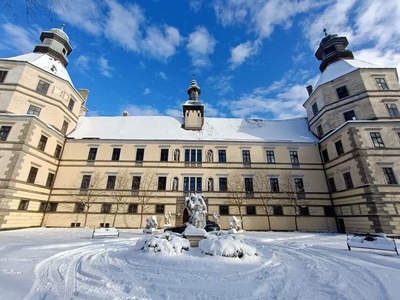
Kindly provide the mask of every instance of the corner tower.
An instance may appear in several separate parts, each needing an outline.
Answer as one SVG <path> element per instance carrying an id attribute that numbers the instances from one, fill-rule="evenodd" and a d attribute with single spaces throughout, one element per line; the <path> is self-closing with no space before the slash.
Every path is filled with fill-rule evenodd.
<path id="1" fill-rule="evenodd" d="M 336 34 L 327 34 L 326 28 L 324 29 L 325 37 L 321 41 L 318 49 L 315 54 L 316 58 L 321 61 L 322 61 L 319 68 L 322 73 L 328 66 L 334 62 L 338 61 L 340 59 L 353 59 L 354 57 L 353 52 L 345 48 L 349 45 L 349 43 L 346 37 L 340 37 Z"/>
<path id="2" fill-rule="evenodd" d="M 72 52 L 72 48 L 69 42 L 69 38 L 63 30 L 65 26 L 63 23 L 61 29 L 57 28 L 53 28 L 48 31 L 43 31 L 41 34 L 40 39 L 42 43 L 36 46 L 34 50 L 35 53 L 44 53 L 49 55 L 60 61 L 65 67 L 68 65 L 68 60 L 67 56 Z"/>
<path id="3" fill-rule="evenodd" d="M 200 101 L 199 96 L 201 94 L 201 90 L 195 79 L 193 79 L 187 91 L 190 99 L 186 101 L 183 106 L 184 124 L 184 128 L 188 130 L 201 130 L 204 122 L 204 104 Z"/>

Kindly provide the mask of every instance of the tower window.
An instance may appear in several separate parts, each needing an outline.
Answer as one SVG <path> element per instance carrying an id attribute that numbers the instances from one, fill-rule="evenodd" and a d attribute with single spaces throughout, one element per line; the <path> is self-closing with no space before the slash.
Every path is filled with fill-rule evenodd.
<path id="1" fill-rule="evenodd" d="M 336 91 L 339 99 L 342 99 L 349 96 L 349 94 L 346 86 L 344 86 L 337 88 Z"/>
<path id="2" fill-rule="evenodd" d="M 317 128 L 317 135 L 318 137 L 322 137 L 323 136 L 323 132 L 322 125 L 318 125 Z"/>
<path id="3" fill-rule="evenodd" d="M 41 94 L 46 95 L 48 91 L 50 85 L 51 84 L 42 80 L 39 80 L 38 87 L 37 85 L 36 91 Z"/>
<path id="4" fill-rule="evenodd" d="M 40 112 L 41 112 L 41 108 L 34 105 L 30 105 L 28 110 L 27 114 L 39 116 Z"/>
<path id="5" fill-rule="evenodd" d="M 62 147 L 61 145 L 57 145 L 55 150 L 54 157 L 58 159 L 59 159 L 61 155 Z"/>
<path id="6" fill-rule="evenodd" d="M 341 140 L 340 140 L 336 142 L 335 145 L 337 153 L 338 156 L 342 155 L 344 152 L 343 146 Z"/>
<path id="7" fill-rule="evenodd" d="M 328 151 L 329 150 L 325 149 L 323 151 L 322 149 L 322 154 L 323 160 L 325 163 L 329 161 L 329 158 Z"/>
<path id="8" fill-rule="evenodd" d="M 382 168 L 383 170 L 384 175 L 387 183 L 390 184 L 396 184 L 398 183 L 395 176 L 392 168 Z"/>
<path id="9" fill-rule="evenodd" d="M 379 132 L 371 132 L 370 135 L 373 142 L 375 148 L 384 148 L 385 146 L 381 136 Z"/>
<path id="10" fill-rule="evenodd" d="M 62 52 L 65 56 L 66 52 L 66 49 L 64 48 L 63 47 Z"/>
<path id="11" fill-rule="evenodd" d="M 377 84 L 379 88 L 379 89 L 383 90 L 387 90 L 389 89 L 387 84 L 384 78 L 375 78 Z"/>
<path id="12" fill-rule="evenodd" d="M 324 50 L 325 57 L 330 55 L 332 53 L 336 51 L 335 45 L 333 45 L 329 47 Z"/>
<path id="13" fill-rule="evenodd" d="M 38 168 L 35 167 L 31 167 L 28 177 L 27 182 L 28 183 L 34 184 L 35 182 L 38 171 Z"/>
<path id="14" fill-rule="evenodd" d="M 73 110 L 75 103 L 75 101 L 71 98 L 69 101 L 68 106 L 68 108 L 71 112 Z"/>
<path id="15" fill-rule="evenodd" d="M 69 123 L 65 120 L 64 120 L 62 125 L 61 130 L 62 133 L 66 134 L 68 129 Z"/>
<path id="16" fill-rule="evenodd" d="M 387 103 L 389 104 L 386 104 L 390 117 L 396 117 L 396 118 L 400 117 L 400 115 L 396 104 L 392 103 Z"/>
<path id="17" fill-rule="evenodd" d="M 49 173 L 47 178 L 46 185 L 47 188 L 52 188 L 54 182 L 55 174 L 53 173 Z"/>
<path id="18" fill-rule="evenodd" d="M 356 118 L 356 116 L 354 110 L 349 110 L 351 111 L 348 111 L 344 113 L 343 114 L 345 121 L 355 120 Z"/>
<path id="19" fill-rule="evenodd" d="M 6 141 L 9 134 L 9 131 L 10 133 L 12 127 L 10 126 L 1 126 L 0 129 L 0 141 Z"/>
<path id="20" fill-rule="evenodd" d="M 331 177 L 327 179 L 328 183 L 328 187 L 330 192 L 332 193 L 337 191 L 335 182 L 333 177 Z"/>
<path id="21" fill-rule="evenodd" d="M 312 109 L 314 116 L 318 113 L 318 107 L 317 103 L 315 103 L 312 105 Z"/>
<path id="22" fill-rule="evenodd" d="M 343 176 L 346 188 L 349 189 L 349 188 L 353 188 L 353 184 L 350 172 L 345 172 L 347 173 L 343 173 Z"/>
<path id="23" fill-rule="evenodd" d="M 0 83 L 3 83 L 5 80 L 6 76 L 8 72 L 9 71 L 0 70 Z"/>
<path id="24" fill-rule="evenodd" d="M 46 136 L 42 135 L 39 142 L 38 147 L 39 150 L 44 151 L 47 143 L 48 138 Z"/>

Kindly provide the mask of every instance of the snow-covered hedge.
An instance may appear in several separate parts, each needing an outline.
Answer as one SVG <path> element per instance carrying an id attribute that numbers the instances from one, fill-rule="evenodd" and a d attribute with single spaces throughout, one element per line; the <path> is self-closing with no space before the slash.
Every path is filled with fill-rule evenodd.
<path id="1" fill-rule="evenodd" d="M 153 252 L 157 253 L 160 252 L 170 254 L 175 254 L 180 253 L 184 250 L 188 251 L 190 246 L 189 240 L 183 238 L 179 235 L 172 233 L 167 232 L 159 235 L 151 236 L 138 240 L 134 248 L 136 251 Z"/>
<path id="2" fill-rule="evenodd" d="M 199 247 L 202 253 L 215 256 L 233 257 L 237 257 L 241 258 L 244 256 L 257 256 L 257 251 L 255 247 L 250 244 L 245 242 L 236 235 L 229 234 L 225 234 L 221 232 L 217 232 L 209 235 L 209 237 L 199 242 Z"/>

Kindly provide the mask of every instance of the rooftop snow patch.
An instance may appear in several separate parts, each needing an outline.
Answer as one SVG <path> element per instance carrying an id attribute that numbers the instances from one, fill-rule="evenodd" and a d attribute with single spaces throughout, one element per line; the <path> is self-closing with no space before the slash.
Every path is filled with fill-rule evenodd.
<path id="1" fill-rule="evenodd" d="M 82 139 L 130 140 L 149 140 L 206 141 L 237 141 L 270 142 L 286 142 L 317 143 L 318 139 L 309 131 L 306 117 L 286 120 L 239 119 L 227 118 L 205 118 L 202 130 L 197 131 L 187 130 L 181 127 L 184 122 L 183 118 L 164 116 L 126 116 L 124 117 L 83 117 L 79 119 L 76 130 L 68 136 L 69 138 Z"/>
<path id="2" fill-rule="evenodd" d="M 5 58 L 5 60 L 20 61 L 27 62 L 43 70 L 61 78 L 69 82 L 73 87 L 73 84 L 67 70 L 61 62 L 55 59 L 47 54 L 39 53 L 31 53 L 13 57 L 9 58 Z"/>
<path id="3" fill-rule="evenodd" d="M 386 67 L 380 66 L 359 60 L 353 59 L 345 60 L 340 60 L 328 66 L 321 75 L 317 83 L 314 88 L 314 91 L 321 85 L 331 81 L 351 72 L 352 72 L 358 69 L 379 68 L 388 68 Z"/>

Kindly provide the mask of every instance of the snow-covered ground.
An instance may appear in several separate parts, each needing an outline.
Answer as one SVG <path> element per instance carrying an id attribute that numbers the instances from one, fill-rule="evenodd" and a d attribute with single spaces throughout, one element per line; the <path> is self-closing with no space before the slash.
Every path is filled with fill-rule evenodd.
<path id="1" fill-rule="evenodd" d="M 358 250 L 348 251 L 346 245 L 346 236 L 338 234 L 258 232 L 245 232 L 243 239 L 256 247 L 259 255 L 255 257 L 235 258 L 215 257 L 202 254 L 198 248 L 175 255 L 156 253 L 146 253 L 133 250 L 136 241 L 145 235 L 137 230 L 123 230 L 119 238 L 101 238 L 91 239 L 91 231 L 87 229 L 51 229 L 39 228 L 34 229 L 0 232 L 0 299 L 203 299 L 395 299 L 400 299 L 400 257 L 393 252 Z"/>

